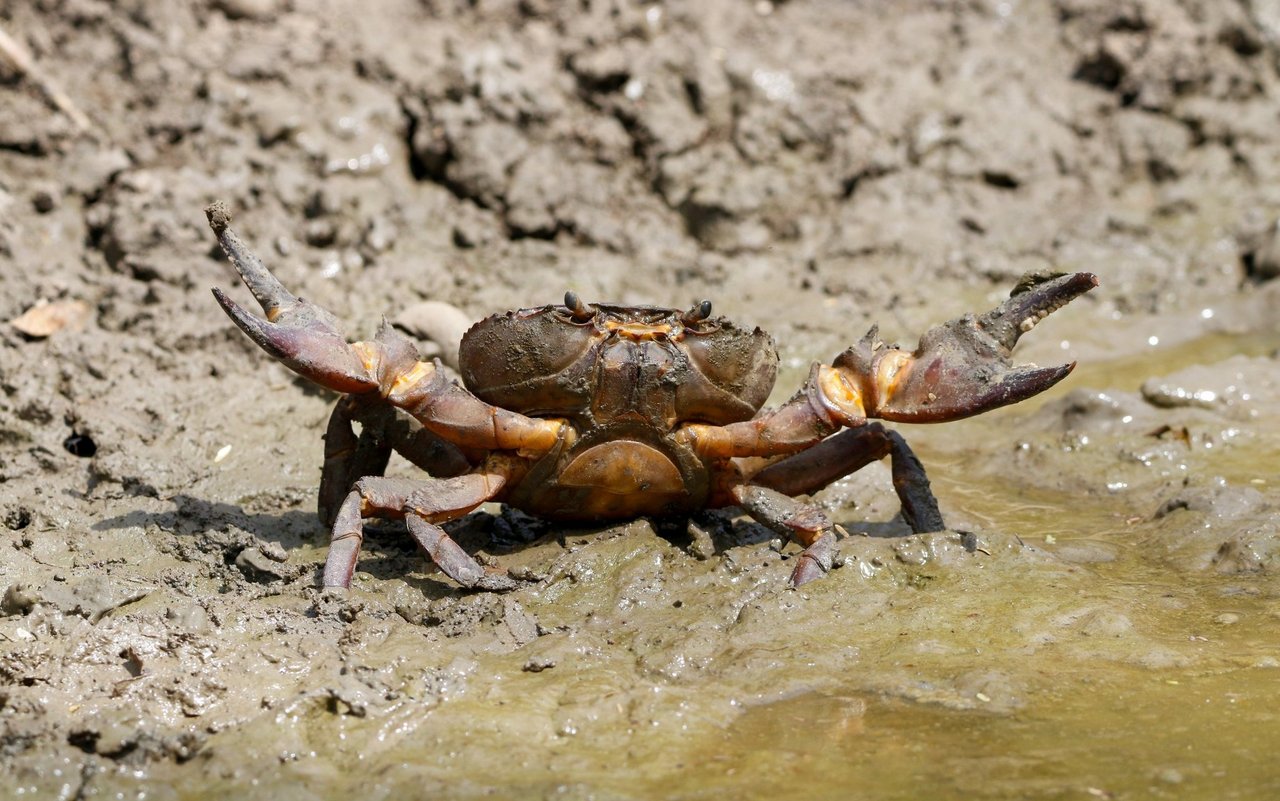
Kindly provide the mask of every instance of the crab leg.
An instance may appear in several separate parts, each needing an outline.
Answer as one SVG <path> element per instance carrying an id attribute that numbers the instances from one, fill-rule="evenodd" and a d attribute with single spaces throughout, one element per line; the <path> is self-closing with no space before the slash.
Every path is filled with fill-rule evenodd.
<path id="1" fill-rule="evenodd" d="M 834 526 L 820 510 L 795 500 L 789 496 L 816 492 L 838 478 L 852 473 L 869 463 L 888 456 L 890 460 L 894 487 L 901 503 L 903 517 L 915 533 L 939 531 L 946 527 L 922 465 L 901 436 L 876 422 L 862 427 L 843 431 L 802 452 L 773 463 L 751 476 L 748 483 L 733 486 L 730 491 L 733 502 L 762 524 L 796 539 L 806 546 L 791 576 L 791 586 L 799 586 L 822 576 L 831 570 L 835 541 Z"/>
<path id="2" fill-rule="evenodd" d="M 737 505 L 766 527 L 790 539 L 794 538 L 805 546 L 799 557 L 790 579 L 792 586 L 799 586 L 822 576 L 832 569 L 835 553 L 835 540 L 834 527 L 827 515 L 820 510 L 767 487 L 747 485 L 739 485 L 733 488 L 732 493 Z"/>
<path id="3" fill-rule="evenodd" d="M 889 456 L 893 484 L 900 501 L 904 519 L 916 534 L 944 530 L 945 525 L 923 466 L 902 436 L 878 423 L 872 423 L 862 427 L 843 431 L 825 440 L 812 448 L 769 465 L 751 477 L 751 483 L 776 490 L 788 495 L 811 494 L 842 477 L 853 473 L 872 462 Z"/>
<path id="4" fill-rule="evenodd" d="M 917 534 L 946 528 L 922 465 L 902 437 L 867 418 L 917 422 L 936 422 L 969 416 L 1033 396 L 1059 382 L 1075 364 L 1046 368 L 1014 366 L 1009 356 L 1018 339 L 1045 316 L 1097 285 L 1097 278 L 1085 272 L 1044 280 L 1033 280 L 1015 290 L 1009 300 L 982 316 L 967 315 L 929 330 L 913 353 L 883 346 L 875 327 L 855 346 L 844 352 L 830 365 L 815 365 L 803 389 L 786 403 L 751 420 L 719 426 L 692 423 L 677 430 L 676 439 L 723 471 L 709 502 L 713 505 L 738 505 L 767 526 L 793 535 L 807 546 L 790 580 L 796 587 L 829 571 L 835 536 L 824 514 L 783 494 L 810 493 L 874 460 L 890 456 L 894 483 L 906 521 Z M 757 470 L 746 457 L 786 457 Z M 842 426 L 851 429 L 832 437 Z"/>
<path id="5" fill-rule="evenodd" d="M 212 229 L 243 280 L 263 308 L 266 319 L 253 316 L 216 287 L 212 292 L 232 320 L 260 347 L 294 371 L 316 383 L 342 393 L 378 395 L 392 405 L 405 409 L 429 430 L 463 449 L 521 451 L 527 453 L 544 453 L 572 433 L 562 420 L 531 418 L 487 404 L 446 378 L 434 363 L 421 361 L 414 346 L 384 321 L 374 340 L 350 344 L 329 312 L 286 291 L 229 227 L 230 219 L 222 203 L 205 209 Z"/>
<path id="6" fill-rule="evenodd" d="M 511 474 L 512 464 L 500 459 L 491 459 L 485 467 L 474 472 L 452 478 L 417 481 L 376 477 L 364 478 L 358 481 L 335 515 L 332 537 L 324 572 L 324 587 L 349 588 L 362 544 L 364 517 L 404 518 L 412 535 L 444 573 L 464 587 L 493 590 L 510 588 L 513 584 L 509 578 L 489 574 L 436 524 L 461 517 L 500 493 Z"/>
<path id="7" fill-rule="evenodd" d="M 326 525 L 331 525 L 340 505 L 357 479 L 383 475 L 393 450 L 434 477 L 451 477 L 466 472 L 471 466 L 464 455 L 454 446 L 441 439 L 402 412 L 367 396 L 349 395 L 339 400 L 330 417 L 325 436 L 324 460 L 318 499 L 318 515 Z M 358 438 L 352 426 L 353 421 L 362 425 Z"/>

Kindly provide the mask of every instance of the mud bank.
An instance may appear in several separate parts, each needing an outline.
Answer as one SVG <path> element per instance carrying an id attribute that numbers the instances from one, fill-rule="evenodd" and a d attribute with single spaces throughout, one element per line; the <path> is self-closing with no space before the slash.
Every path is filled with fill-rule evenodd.
<path id="1" fill-rule="evenodd" d="M 84 128 L 40 93 L 36 76 L 0 60 L 0 321 L 43 304 L 64 304 L 56 332 L 0 330 L 0 793 L 18 797 L 407 797 L 705 798 L 714 797 L 1273 798 L 1280 776 L 1263 744 L 1280 737 L 1280 543 L 1276 457 L 1280 449 L 1280 272 L 1277 110 L 1280 14 L 1267 3 L 1070 1 L 985 3 L 705 2 L 694 4 L 385 1 L 377 9 L 320 0 L 129 3 L 0 0 L 0 25 L 84 114 Z M 719 312 L 772 331 L 784 356 L 779 398 L 878 321 L 885 336 L 910 344 L 928 325 L 994 304 L 1026 270 L 1092 270 L 1103 285 L 1029 334 L 1018 357 L 1044 365 L 1079 360 L 1078 372 L 1047 398 L 962 423 L 903 431 L 924 458 L 953 532 L 911 537 L 880 464 L 826 490 L 818 500 L 847 530 L 841 570 L 799 592 L 784 588 L 795 552 L 753 525 L 723 518 L 705 537 L 637 522 L 606 529 L 560 528 L 489 507 L 455 527 L 464 546 L 534 579 L 512 594 L 461 593 L 426 564 L 395 525 L 371 533 L 349 595 L 318 590 L 326 536 L 313 514 L 324 421 L 333 401 L 254 351 L 214 304 L 208 287 L 235 285 L 200 211 L 217 198 L 240 210 L 239 228 L 293 289 L 336 312 L 361 337 L 427 300 L 451 302 L 473 315 L 557 301 L 569 287 L 586 299 L 682 306 L 709 297 Z"/>

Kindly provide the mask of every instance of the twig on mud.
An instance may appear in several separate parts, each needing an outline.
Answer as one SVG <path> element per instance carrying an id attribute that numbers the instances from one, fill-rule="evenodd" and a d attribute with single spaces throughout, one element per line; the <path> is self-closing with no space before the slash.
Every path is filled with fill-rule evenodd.
<path id="1" fill-rule="evenodd" d="M 95 128 L 90 120 L 61 89 L 58 85 L 37 66 L 29 52 L 16 40 L 9 36 L 4 29 L 0 27 L 0 58 L 22 77 L 34 84 L 49 102 L 69 118 L 79 131 L 86 133 L 95 133 Z"/>

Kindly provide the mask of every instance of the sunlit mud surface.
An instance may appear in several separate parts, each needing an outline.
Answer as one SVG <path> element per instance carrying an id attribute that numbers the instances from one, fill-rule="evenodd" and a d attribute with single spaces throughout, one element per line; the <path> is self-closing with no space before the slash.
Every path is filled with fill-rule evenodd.
<path id="1" fill-rule="evenodd" d="M 1266 3 L 1069 0 L 959 4 L 822 2 L 656 4 L 385 1 L 373 15 L 358 4 L 320 0 L 125 3 L 0 1 L 0 26 L 43 68 L 36 76 L 0 58 L 0 321 L 59 304 L 0 330 L 0 797 L 52 798 L 1079 799 L 1275 799 L 1280 793 L 1280 261 L 1279 14 Z M 899 427 L 925 462 L 951 531 L 912 536 L 882 463 L 835 483 L 815 499 L 844 529 L 841 568 L 798 591 L 786 588 L 798 549 L 732 512 L 693 530 L 644 520 L 572 529 L 488 505 L 451 528 L 463 547 L 527 579 L 512 593 L 464 593 L 430 566 L 395 523 L 371 527 L 350 593 L 319 589 L 327 535 L 313 514 L 324 424 L 335 399 L 270 362 L 231 326 L 207 290 L 235 286 L 200 213 L 215 198 L 236 211 L 238 228 L 293 290 L 335 311 L 354 338 L 368 336 L 384 313 L 413 337 L 433 333 L 412 311 L 421 300 L 452 302 L 473 316 L 556 301 L 570 287 L 587 299 L 680 306 L 709 297 L 718 312 L 771 330 L 783 356 L 775 403 L 875 323 L 908 348 L 933 323 L 994 306 L 1026 270 L 1095 271 L 1102 285 L 1029 332 L 1015 356 L 1045 366 L 1077 360 L 1077 371 L 1054 390 L 1016 407 L 937 427 Z M 39 84 L 52 81 L 83 110 L 89 129 L 49 101 Z"/>

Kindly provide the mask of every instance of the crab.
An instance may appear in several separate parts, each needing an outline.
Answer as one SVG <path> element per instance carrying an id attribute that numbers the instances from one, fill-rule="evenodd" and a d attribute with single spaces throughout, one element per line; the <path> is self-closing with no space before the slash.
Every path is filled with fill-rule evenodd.
<path id="1" fill-rule="evenodd" d="M 287 291 L 233 231 L 225 205 L 216 203 L 205 210 L 213 233 L 266 316 L 255 317 L 216 288 L 212 291 L 225 312 L 254 343 L 299 375 L 342 395 L 328 421 L 317 511 L 332 535 L 322 580 L 326 587 L 349 588 L 358 561 L 365 518 L 398 518 L 439 569 L 464 589 L 505 590 L 517 583 L 506 573 L 485 569 L 441 528 L 487 502 L 501 502 L 547 520 L 585 523 L 694 514 L 697 510 L 737 507 L 763 525 L 803 546 L 789 579 L 796 587 L 832 570 L 838 527 L 823 510 L 799 498 L 887 456 L 903 517 L 916 534 L 947 529 L 923 467 L 900 434 L 872 419 L 909 423 L 951 421 L 1024 400 L 1062 381 L 1076 365 L 1015 366 L 1010 357 L 1015 343 L 1044 317 L 1099 284 L 1095 276 L 1085 272 L 1024 280 L 997 308 L 978 316 L 968 314 L 928 330 L 912 353 L 883 343 L 876 327 L 828 364 L 814 364 L 802 389 L 779 407 L 763 408 L 775 384 L 779 356 L 768 333 L 713 315 L 710 301 L 697 302 L 688 310 L 584 302 L 573 290 L 559 303 L 494 314 L 470 327 L 458 346 L 460 385 L 437 360 L 424 362 L 413 344 L 384 321 L 373 339 L 349 343 L 331 313 Z M 393 450 L 429 474 L 417 480 L 383 476 Z"/>

